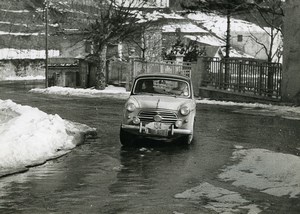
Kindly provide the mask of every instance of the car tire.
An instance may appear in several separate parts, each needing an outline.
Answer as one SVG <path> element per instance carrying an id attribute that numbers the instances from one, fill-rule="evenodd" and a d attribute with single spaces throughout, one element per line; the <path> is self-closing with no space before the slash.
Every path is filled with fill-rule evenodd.
<path id="1" fill-rule="evenodd" d="M 184 145 L 190 145 L 193 141 L 193 134 L 189 135 L 183 136 L 181 140 Z"/>
<path id="2" fill-rule="evenodd" d="M 121 128 L 120 129 L 120 143 L 124 146 L 133 146 L 134 144 L 135 139 L 135 135 L 125 131 Z"/>

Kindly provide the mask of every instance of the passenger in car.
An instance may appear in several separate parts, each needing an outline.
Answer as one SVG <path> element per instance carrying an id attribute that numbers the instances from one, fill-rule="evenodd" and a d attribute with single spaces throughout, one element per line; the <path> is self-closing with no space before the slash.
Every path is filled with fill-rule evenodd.
<path id="1" fill-rule="evenodd" d="M 144 86 L 145 86 L 142 90 L 142 92 L 153 93 L 155 92 L 155 90 L 153 86 L 153 80 L 145 80 L 144 82 Z"/>
<path id="2" fill-rule="evenodd" d="M 172 93 L 176 94 L 177 95 L 188 96 L 188 92 L 187 85 L 185 82 L 178 82 L 178 83 L 177 87 L 176 87 L 172 89 Z"/>

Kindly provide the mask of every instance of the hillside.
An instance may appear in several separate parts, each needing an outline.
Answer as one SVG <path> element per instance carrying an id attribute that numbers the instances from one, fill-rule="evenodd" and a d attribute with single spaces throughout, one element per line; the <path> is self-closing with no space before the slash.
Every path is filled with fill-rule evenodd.
<path id="1" fill-rule="evenodd" d="M 45 50 L 45 15 L 43 7 L 38 0 L 26 0 L 22 1 L 18 0 L 6 0 L 0 2 L 0 50 L 10 48 L 8 49 L 28 50 L 26 49 Z M 51 1 L 48 17 L 49 23 L 48 46 L 49 50 L 56 50 L 63 51 L 74 46 L 78 45 L 79 42 L 83 40 L 83 36 L 79 34 L 79 29 L 81 29 L 85 26 L 87 21 L 91 20 L 89 11 L 93 10 L 91 6 L 84 5 L 75 1 L 69 1 L 71 4 L 63 4 L 57 1 Z"/>

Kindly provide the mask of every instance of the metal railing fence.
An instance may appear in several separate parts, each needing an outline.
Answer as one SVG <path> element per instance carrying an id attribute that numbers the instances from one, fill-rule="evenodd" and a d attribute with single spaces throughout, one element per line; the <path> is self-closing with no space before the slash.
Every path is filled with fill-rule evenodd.
<path id="1" fill-rule="evenodd" d="M 282 64 L 278 63 L 269 63 L 260 61 L 235 59 L 220 60 L 215 58 L 205 58 L 204 61 L 205 74 L 202 86 L 212 86 L 218 89 L 256 95 L 270 97 L 278 99 L 281 98 L 281 90 L 282 68 Z"/>

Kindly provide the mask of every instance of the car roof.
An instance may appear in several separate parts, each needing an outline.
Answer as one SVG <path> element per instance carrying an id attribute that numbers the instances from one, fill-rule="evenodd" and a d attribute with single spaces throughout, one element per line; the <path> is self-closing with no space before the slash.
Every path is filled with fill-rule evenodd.
<path id="1" fill-rule="evenodd" d="M 173 74 L 159 73 L 148 73 L 146 74 L 141 74 L 136 77 L 136 79 L 142 78 L 146 77 L 145 78 L 159 77 L 160 78 L 174 78 L 183 80 L 188 81 L 190 81 L 190 78 L 186 76 Z"/>

